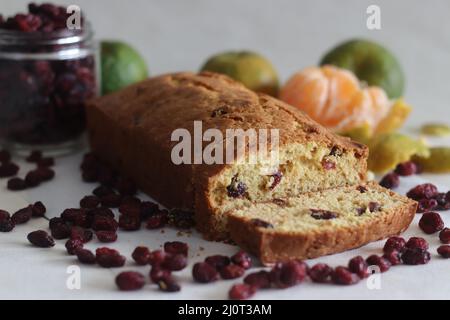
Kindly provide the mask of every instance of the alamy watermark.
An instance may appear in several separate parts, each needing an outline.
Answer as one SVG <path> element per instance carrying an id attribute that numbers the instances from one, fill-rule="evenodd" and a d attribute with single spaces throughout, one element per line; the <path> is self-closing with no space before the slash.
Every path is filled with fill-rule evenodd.
<path id="1" fill-rule="evenodd" d="M 279 153 L 279 129 L 249 129 L 245 130 L 241 129 L 226 129 L 224 135 L 223 130 L 213 128 L 209 128 L 203 132 L 203 126 L 202 121 L 194 121 L 193 126 L 193 137 L 189 130 L 184 128 L 179 128 L 173 131 L 171 135 L 171 142 L 179 142 L 173 146 L 171 153 L 171 160 L 175 165 L 186 164 L 228 164 L 235 163 L 239 164 L 246 163 L 250 164 L 263 163 L 268 163 L 274 166 L 280 164 Z"/>
<path id="2" fill-rule="evenodd" d="M 82 18 L 81 9 L 79 6 L 75 5 L 69 5 L 66 10 L 67 14 L 71 15 L 67 18 L 66 23 L 66 27 L 70 30 L 80 30 L 82 27 Z"/>
<path id="3" fill-rule="evenodd" d="M 366 12 L 368 15 L 366 22 L 366 25 L 369 30 L 381 30 L 381 8 L 377 5 L 371 5 L 367 7 Z"/>

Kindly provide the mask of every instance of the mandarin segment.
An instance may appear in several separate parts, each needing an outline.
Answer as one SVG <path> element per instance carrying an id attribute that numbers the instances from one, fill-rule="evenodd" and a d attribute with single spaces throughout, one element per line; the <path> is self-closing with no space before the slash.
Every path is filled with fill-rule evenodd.
<path id="1" fill-rule="evenodd" d="M 338 132 L 344 132 L 367 125 L 373 130 L 384 117 L 388 114 L 391 104 L 386 94 L 382 88 L 374 87 L 362 88 L 357 78 L 349 71 L 328 65 L 320 67 L 310 67 L 293 75 L 282 89 L 280 93 L 280 99 L 298 108 L 323 125 Z"/>

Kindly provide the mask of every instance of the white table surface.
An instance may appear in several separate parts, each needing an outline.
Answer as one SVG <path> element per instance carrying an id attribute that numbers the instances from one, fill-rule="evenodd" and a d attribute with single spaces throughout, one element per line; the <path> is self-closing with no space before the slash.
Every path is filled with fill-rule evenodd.
<path id="1" fill-rule="evenodd" d="M 96 1 L 78 0 L 77 2 L 93 22 L 99 38 L 118 38 L 130 42 L 146 56 L 152 74 L 182 70 L 196 70 L 209 55 L 222 50 L 248 48 L 261 52 L 271 59 L 284 80 L 296 70 L 316 63 L 325 50 L 342 40 L 357 36 L 370 38 L 383 42 L 397 54 L 403 65 L 407 78 L 406 100 L 414 105 L 414 111 L 405 130 L 412 133 L 423 121 L 450 121 L 450 95 L 448 77 L 450 73 L 450 33 L 450 2 L 434 0 L 425 4 L 420 1 L 273 1 L 261 0 L 241 1 L 233 0 L 224 2 L 200 0 L 186 1 Z M 114 276 L 120 271 L 92 266 L 81 266 L 81 290 L 69 290 L 66 285 L 68 266 L 76 264 L 76 260 L 65 253 L 64 241 L 59 241 L 53 249 L 39 249 L 30 246 L 26 239 L 27 232 L 47 227 L 47 221 L 40 219 L 18 227 L 11 233 L 0 233 L 0 299 L 26 298 L 31 299 L 222 299 L 227 297 L 227 291 L 235 281 L 221 281 L 211 285 L 199 285 L 192 282 L 189 267 L 177 275 L 183 287 L 181 292 L 174 294 L 159 293 L 151 284 L 139 292 L 125 293 L 117 291 L 114 284 Z M 450 297 L 450 283 L 449 262 L 436 256 L 436 249 L 439 243 L 436 235 L 427 236 L 417 227 L 418 215 L 404 236 L 424 236 L 431 244 L 432 262 L 423 266 L 398 266 L 381 276 L 381 290 L 369 290 L 365 282 L 349 287 L 306 283 L 291 289 L 261 291 L 254 297 L 262 299 L 401 299 L 441 299 Z M 81 153 L 68 157 L 57 159 L 56 179 L 30 191 L 12 193 L 5 189 L 6 180 L 0 180 L 0 207 L 9 210 L 16 209 L 31 201 L 43 200 L 48 208 L 49 216 L 57 216 L 64 208 L 77 206 L 80 198 L 89 193 L 96 186 L 81 182 L 79 168 Z M 146 245 L 153 249 L 170 240 L 186 241 L 191 245 L 190 266 L 210 254 L 233 254 L 238 248 L 228 245 L 204 241 L 196 232 L 189 237 L 178 237 L 175 231 L 168 229 L 164 232 L 143 230 L 136 232 L 119 232 L 120 241 L 111 245 L 128 257 L 126 268 L 148 273 L 148 267 L 135 267 L 129 256 L 136 245 Z M 308 263 L 327 262 L 334 266 L 343 265 L 354 255 L 380 254 L 383 242 L 377 242 L 355 250 L 314 260 Z M 399 192 L 403 193 L 419 182 L 430 181 L 436 183 L 444 191 L 450 190 L 450 175 L 423 175 L 403 179 Z M 365 9 L 372 3 L 379 4 L 382 10 L 382 31 L 368 31 L 365 26 Z M 4 0 L 0 10 L 7 15 L 24 9 L 26 0 Z M 433 139 L 431 143 L 437 145 L 450 145 L 450 139 Z M 450 212 L 442 212 L 442 218 L 450 226 Z M 101 245 L 96 240 L 86 246 L 92 250 Z M 21 175 L 28 169 L 25 163 L 21 168 Z M 74 3 L 71 1 L 55 1 L 63 3 Z"/>

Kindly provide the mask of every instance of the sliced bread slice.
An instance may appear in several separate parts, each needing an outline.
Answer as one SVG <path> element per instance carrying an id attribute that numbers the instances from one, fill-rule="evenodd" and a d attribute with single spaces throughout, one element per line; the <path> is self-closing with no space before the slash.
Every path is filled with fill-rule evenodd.
<path id="1" fill-rule="evenodd" d="M 416 211 L 417 203 L 380 186 L 375 182 L 355 186 L 336 188 L 271 202 L 254 204 L 244 209 L 231 210 L 228 214 L 228 225 L 231 237 L 237 244 L 258 256 L 264 264 L 268 264 L 284 260 L 313 258 L 324 255 L 340 252 L 361 246 L 370 242 L 403 232 L 410 224 Z"/>

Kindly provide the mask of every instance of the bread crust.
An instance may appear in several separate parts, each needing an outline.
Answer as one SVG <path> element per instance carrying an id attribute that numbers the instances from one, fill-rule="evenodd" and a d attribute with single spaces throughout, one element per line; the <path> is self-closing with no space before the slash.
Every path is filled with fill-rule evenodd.
<path id="1" fill-rule="evenodd" d="M 309 259 L 341 252 L 362 246 L 368 243 L 401 233 L 407 229 L 414 217 L 417 207 L 417 202 L 389 191 L 391 197 L 403 197 L 403 204 L 389 211 L 375 219 L 368 220 L 364 227 L 341 227 L 312 233 L 278 232 L 274 230 L 257 227 L 244 218 L 232 215 L 228 215 L 228 223 L 231 239 L 244 249 L 259 257 L 263 264 L 268 265 L 281 261 L 296 259 Z"/>
<path id="2" fill-rule="evenodd" d="M 193 120 L 203 120 L 203 130 L 215 127 L 224 133 L 226 129 L 239 128 L 245 130 L 251 128 L 280 129 L 280 148 L 291 143 L 304 143 L 312 141 L 354 153 L 359 160 L 359 175 L 363 181 L 366 176 L 366 160 L 368 153 L 368 148 L 347 138 L 335 135 L 319 125 L 298 109 L 269 96 L 253 92 L 237 82 L 225 76 L 207 72 L 198 74 L 184 72 L 155 77 L 136 84 L 119 91 L 90 101 L 86 109 L 89 137 L 92 151 L 123 174 L 135 180 L 139 188 L 166 207 L 195 210 L 198 228 L 208 239 L 221 239 L 227 235 L 215 233 L 213 215 L 210 200 L 209 187 L 212 179 L 230 165 L 224 164 L 189 164 L 175 165 L 171 160 L 171 149 L 177 142 L 170 141 L 172 132 L 179 128 L 185 128 L 193 135 Z M 213 115 L 218 109 L 226 113 L 220 116 Z"/>

